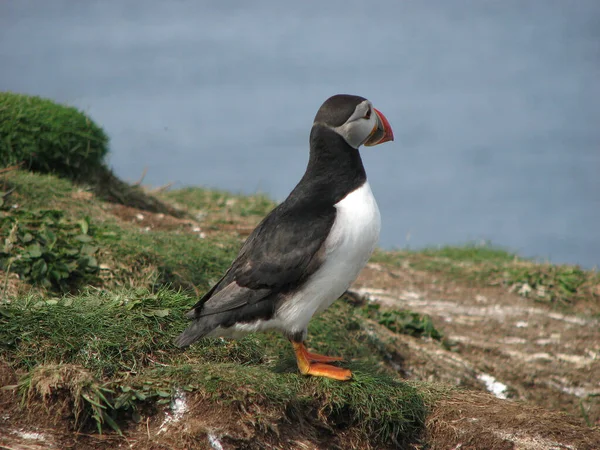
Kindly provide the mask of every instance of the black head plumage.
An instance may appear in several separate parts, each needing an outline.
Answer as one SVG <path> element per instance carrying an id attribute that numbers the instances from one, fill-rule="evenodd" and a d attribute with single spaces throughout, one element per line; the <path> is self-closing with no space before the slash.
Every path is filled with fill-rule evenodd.
<path id="1" fill-rule="evenodd" d="M 367 99 L 359 96 L 344 94 L 339 94 L 331 97 L 325 101 L 319 109 L 314 120 L 315 123 L 321 123 L 331 127 L 337 127 L 342 125 L 349 119 L 356 109 L 355 107 Z"/>

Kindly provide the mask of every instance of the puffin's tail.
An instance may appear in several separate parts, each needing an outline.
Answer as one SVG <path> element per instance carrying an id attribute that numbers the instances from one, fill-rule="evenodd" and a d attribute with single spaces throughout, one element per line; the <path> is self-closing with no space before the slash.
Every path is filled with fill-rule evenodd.
<path id="1" fill-rule="evenodd" d="M 197 341 L 205 336 L 219 326 L 219 321 L 215 320 L 215 316 L 204 316 L 194 320 L 192 324 L 185 330 L 174 340 L 174 344 L 179 347 L 186 347 Z"/>

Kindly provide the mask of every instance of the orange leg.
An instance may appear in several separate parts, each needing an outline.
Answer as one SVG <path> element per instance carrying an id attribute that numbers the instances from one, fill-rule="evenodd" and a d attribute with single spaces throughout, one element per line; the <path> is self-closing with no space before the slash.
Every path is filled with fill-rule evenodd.
<path id="1" fill-rule="evenodd" d="M 305 354 L 309 362 L 322 363 L 326 363 L 333 362 L 342 361 L 345 359 L 342 357 L 336 357 L 328 356 L 310 352 L 306 350 Z"/>
<path id="2" fill-rule="evenodd" d="M 306 375 L 319 376 L 342 381 L 348 380 L 353 377 L 350 370 L 323 363 L 326 362 L 338 361 L 342 359 L 337 357 L 329 357 L 308 352 L 306 348 L 302 342 L 296 342 L 292 341 L 292 343 L 296 356 L 298 367 L 301 374 Z"/>

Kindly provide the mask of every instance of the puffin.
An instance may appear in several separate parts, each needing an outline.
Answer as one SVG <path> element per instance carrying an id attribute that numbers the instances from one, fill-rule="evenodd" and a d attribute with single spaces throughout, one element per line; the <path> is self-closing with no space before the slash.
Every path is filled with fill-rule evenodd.
<path id="1" fill-rule="evenodd" d="M 347 290 L 367 262 L 378 241 L 381 222 L 379 209 L 370 187 L 359 151 L 360 146 L 375 146 L 395 139 L 387 118 L 365 98 L 355 95 L 339 94 L 331 97 L 324 102 L 315 116 L 309 139 L 310 149 L 308 165 L 302 178 L 284 201 L 273 209 L 250 234 L 235 259 L 219 281 L 206 292 L 187 314 L 192 323 L 175 339 L 175 345 L 184 348 L 205 337 L 241 338 L 249 333 L 272 330 L 281 332 L 292 344 L 299 372 L 303 375 L 317 376 L 342 381 L 352 379 L 352 371 L 330 363 L 344 361 L 342 357 L 321 355 L 309 351 L 306 346 L 307 327 L 312 317 L 326 309 Z"/>

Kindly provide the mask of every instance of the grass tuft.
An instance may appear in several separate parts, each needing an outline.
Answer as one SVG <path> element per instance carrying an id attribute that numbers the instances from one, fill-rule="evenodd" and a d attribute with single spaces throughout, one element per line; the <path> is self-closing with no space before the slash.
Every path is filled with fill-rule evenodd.
<path id="1" fill-rule="evenodd" d="M 59 104 L 47 99 L 8 92 L 0 92 L 0 163 L 3 167 L 23 163 L 27 169 L 45 173 L 55 173 L 71 179 L 83 179 L 103 167 L 103 161 L 108 151 L 108 136 L 88 116 L 75 108 Z"/>
<path id="2" fill-rule="evenodd" d="M 119 427 L 111 415 L 114 409 L 109 399 L 113 392 L 108 388 L 102 385 L 87 371 L 75 365 L 67 364 L 60 365 L 40 365 L 31 371 L 19 381 L 18 387 L 21 393 L 23 404 L 33 405 L 39 400 L 48 407 L 55 409 L 57 415 L 62 414 L 73 416 L 75 427 L 80 429 L 91 421 L 95 422 L 99 433 L 101 433 L 105 424 L 118 433 L 122 434 Z"/>
<path id="3" fill-rule="evenodd" d="M 416 337 L 429 337 L 440 341 L 444 335 L 435 327 L 430 316 L 406 310 L 382 310 L 380 304 L 373 303 L 369 303 L 360 310 L 365 316 L 384 326 L 395 333 L 405 334 Z"/>

